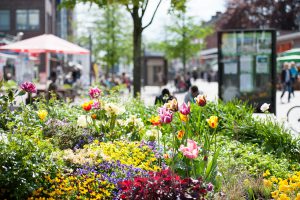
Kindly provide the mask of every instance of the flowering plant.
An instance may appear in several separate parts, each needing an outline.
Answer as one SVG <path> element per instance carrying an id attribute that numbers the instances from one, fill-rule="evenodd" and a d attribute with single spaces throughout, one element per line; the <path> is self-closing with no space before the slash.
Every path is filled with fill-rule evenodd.
<path id="1" fill-rule="evenodd" d="M 45 178 L 44 186 L 39 188 L 32 193 L 32 197 L 27 199 L 39 199 L 41 198 L 58 199 L 112 199 L 112 192 L 115 188 L 114 184 L 110 183 L 102 178 L 103 177 L 99 174 L 92 173 L 79 175 L 75 174 L 65 174 L 58 173 L 52 178 L 49 174 Z"/>
<path id="2" fill-rule="evenodd" d="M 37 91 L 35 84 L 34 84 L 31 82 L 25 82 L 21 84 L 20 87 L 22 90 L 28 93 L 36 93 Z"/>
<path id="3" fill-rule="evenodd" d="M 74 165 L 78 165 L 91 164 L 93 165 L 101 163 L 103 161 L 109 161 L 111 162 L 118 161 L 122 164 L 131 165 L 137 168 L 143 169 L 144 170 L 157 171 L 161 168 L 157 164 L 158 160 L 155 154 L 152 150 L 147 144 L 136 142 L 126 142 L 122 141 L 108 142 L 99 142 L 98 140 L 94 140 L 91 144 L 85 145 L 83 149 L 79 149 L 75 151 L 75 152 L 69 149 L 65 150 L 63 154 L 63 159 L 69 162 Z"/>
<path id="4" fill-rule="evenodd" d="M 180 146 L 179 151 L 180 151 L 184 154 L 183 155 L 190 159 L 194 159 L 198 157 L 199 150 L 198 149 L 197 143 L 195 141 L 188 139 L 187 142 L 187 147 L 185 147 L 182 145 Z"/>
<path id="5" fill-rule="evenodd" d="M 93 101 L 87 101 L 89 102 L 85 102 L 82 104 L 82 108 L 86 111 L 90 111 L 92 109 Z"/>
<path id="6" fill-rule="evenodd" d="M 89 94 L 92 99 L 95 99 L 100 97 L 102 91 L 100 89 L 96 87 L 92 88 L 89 90 Z"/>
<path id="7" fill-rule="evenodd" d="M 47 110 L 39 110 L 37 113 L 41 121 L 44 121 L 46 118 L 48 114 Z"/>
<path id="8" fill-rule="evenodd" d="M 173 116 L 173 115 L 172 111 L 168 110 L 166 107 L 162 107 L 160 108 L 159 109 L 159 115 L 161 123 L 167 124 L 172 122 Z"/>
<path id="9" fill-rule="evenodd" d="M 204 95 L 198 95 L 195 99 L 196 103 L 200 106 L 202 107 L 206 105 L 206 96 Z"/>
<path id="10" fill-rule="evenodd" d="M 260 110 L 264 113 L 265 113 L 269 110 L 270 104 L 266 103 L 262 104 L 262 106 L 260 108 Z"/>
<path id="11" fill-rule="evenodd" d="M 190 102 L 187 103 L 189 104 L 183 103 L 180 108 L 180 112 L 182 115 L 186 115 L 190 114 L 191 110 L 190 112 Z"/>
<path id="12" fill-rule="evenodd" d="M 123 181 L 118 184 L 119 188 L 118 199 L 130 199 L 134 200 L 147 199 L 203 199 L 207 196 L 209 187 L 210 191 L 212 189 L 211 185 L 207 185 L 203 182 L 201 178 L 197 179 L 193 179 L 189 178 L 181 179 L 180 177 L 169 170 L 164 170 L 160 172 L 149 172 L 148 176 L 137 177 L 132 180 L 127 180 Z"/>
<path id="13" fill-rule="evenodd" d="M 271 194 L 273 199 L 278 200 L 289 200 L 291 199 L 300 200 L 300 171 L 296 172 L 293 173 L 295 174 L 290 174 L 287 179 L 277 178 L 275 176 L 271 176 L 271 174 L 269 170 L 265 170 L 267 171 L 263 174 L 264 179 L 263 182 L 264 186 L 272 190 Z"/>

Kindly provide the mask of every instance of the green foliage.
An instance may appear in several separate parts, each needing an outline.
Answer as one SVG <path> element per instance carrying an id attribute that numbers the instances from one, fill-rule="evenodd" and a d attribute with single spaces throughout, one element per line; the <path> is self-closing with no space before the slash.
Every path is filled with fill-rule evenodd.
<path id="1" fill-rule="evenodd" d="M 184 68 L 187 61 L 197 54 L 205 45 L 203 40 L 207 35 L 212 34 L 212 28 L 207 26 L 200 22 L 196 22 L 193 17 L 187 17 L 185 12 L 179 12 L 172 17 L 174 17 L 173 22 L 171 25 L 166 26 L 166 37 L 164 41 L 158 43 L 154 43 L 150 44 L 150 48 L 164 52 L 169 59 L 179 58 L 183 61 Z"/>
<path id="2" fill-rule="evenodd" d="M 218 104 L 212 103 L 208 103 L 205 107 L 201 108 L 201 112 L 197 106 L 192 106 L 193 113 L 192 111 L 191 119 L 193 122 L 193 132 L 196 133 L 203 132 L 201 123 L 206 123 L 205 120 L 211 115 L 215 115 L 219 117 L 219 124 L 218 129 L 220 134 L 227 136 L 232 139 L 246 143 L 259 144 L 266 153 L 272 153 L 279 157 L 286 157 L 293 160 L 298 161 L 300 160 L 300 138 L 293 138 L 290 132 L 283 127 L 283 125 L 270 118 L 263 120 L 255 119 L 253 116 L 253 108 L 248 106 L 247 103 L 236 101 L 225 103 L 220 101 Z"/>
<path id="3" fill-rule="evenodd" d="M 31 192 L 39 186 L 43 176 L 47 173 L 54 173 L 57 168 L 55 163 L 49 156 L 53 149 L 47 142 L 36 139 L 31 138 L 28 136 L 24 136 L 21 134 L 8 134 L 2 133 L 0 141 L 0 187 L 2 192 L 0 195 L 1 198 L 16 199 L 23 199 Z"/>
<path id="4" fill-rule="evenodd" d="M 261 176 L 263 172 L 269 169 L 275 176 L 284 178 L 291 172 L 296 169 L 300 169 L 297 163 L 290 160 L 284 157 L 279 158 L 274 155 L 270 153 L 266 154 L 262 148 L 257 144 L 253 144 L 249 143 L 244 144 L 240 142 L 232 140 L 226 137 L 220 137 L 219 140 L 222 145 L 222 148 L 219 161 L 219 169 L 225 178 L 226 179 L 235 175 L 246 172 L 251 175 L 257 177 Z"/>
<path id="5" fill-rule="evenodd" d="M 77 124 L 65 122 L 59 120 L 51 119 L 45 125 L 43 129 L 43 134 L 45 138 L 49 138 L 52 143 L 57 147 L 60 149 L 67 149 L 80 148 L 85 144 L 86 144 L 92 139 L 99 137 L 99 134 L 97 133 L 92 129 L 85 129 L 80 127 L 79 128 Z"/>
<path id="6" fill-rule="evenodd" d="M 101 9 L 95 7 L 95 14 L 98 18 L 93 22 L 92 27 L 89 27 L 91 36 L 91 39 L 86 33 L 78 38 L 78 41 L 86 46 L 92 45 L 92 51 L 95 62 L 100 63 L 104 63 L 104 69 L 107 74 L 110 69 L 116 66 L 122 62 L 125 64 L 130 64 L 132 61 L 132 41 L 131 37 L 132 31 L 132 26 L 125 17 L 129 17 L 125 11 L 118 5 L 114 4 Z M 92 44 L 90 44 L 90 40 L 92 40 Z M 83 27 L 86 24 L 82 24 Z"/>

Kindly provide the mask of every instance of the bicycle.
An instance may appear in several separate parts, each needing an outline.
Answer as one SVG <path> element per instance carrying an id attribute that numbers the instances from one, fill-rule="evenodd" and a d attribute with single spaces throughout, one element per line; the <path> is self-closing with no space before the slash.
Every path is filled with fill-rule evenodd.
<path id="1" fill-rule="evenodd" d="M 287 113 L 287 119 L 290 124 L 292 129 L 298 133 L 300 133 L 300 106 L 293 106 L 295 107 L 291 107 Z"/>

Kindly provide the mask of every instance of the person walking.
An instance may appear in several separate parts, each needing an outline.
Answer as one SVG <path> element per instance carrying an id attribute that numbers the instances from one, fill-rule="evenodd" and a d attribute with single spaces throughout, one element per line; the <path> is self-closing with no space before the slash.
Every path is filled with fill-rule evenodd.
<path id="1" fill-rule="evenodd" d="M 291 76 L 292 78 L 291 72 L 289 68 L 290 68 L 289 63 L 285 62 L 287 63 L 284 63 L 282 72 L 281 73 L 281 79 L 283 87 L 283 91 L 281 97 L 281 102 L 282 100 L 282 99 L 286 91 L 288 91 L 288 102 L 290 102 L 291 92 Z"/>
<path id="2" fill-rule="evenodd" d="M 294 91 L 294 87 L 296 80 L 297 82 L 298 74 L 298 70 L 296 66 L 295 62 L 291 62 L 291 66 L 290 70 L 291 74 L 291 92 L 293 95 L 294 98 L 295 96 Z"/>
<path id="3" fill-rule="evenodd" d="M 123 72 L 122 75 L 121 80 L 123 85 L 124 84 L 125 84 L 130 94 L 131 90 L 131 86 L 130 79 L 127 77 L 125 72 Z"/>

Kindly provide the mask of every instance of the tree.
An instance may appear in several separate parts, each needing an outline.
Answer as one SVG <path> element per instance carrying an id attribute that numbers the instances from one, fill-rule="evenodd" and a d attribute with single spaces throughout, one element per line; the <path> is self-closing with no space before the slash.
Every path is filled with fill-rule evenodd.
<path id="1" fill-rule="evenodd" d="M 109 69 L 113 68 L 118 64 L 119 64 L 122 57 L 124 58 L 132 56 L 131 52 L 132 50 L 132 42 L 127 42 L 130 41 L 130 31 L 133 27 L 127 23 L 126 18 L 124 14 L 120 9 L 118 5 L 112 5 L 112 6 L 104 8 L 104 12 L 102 16 L 99 20 L 95 22 L 95 31 L 96 35 L 94 38 L 96 43 L 95 50 L 98 54 L 97 56 L 99 60 L 103 60 L 106 65 L 106 73 L 108 73 Z"/>
<path id="2" fill-rule="evenodd" d="M 227 10 L 219 21 L 217 26 L 223 29 L 248 28 L 273 28 L 281 30 L 299 30 L 300 16 L 300 1 L 298 0 L 239 0 L 227 0 Z"/>
<path id="3" fill-rule="evenodd" d="M 91 27 L 89 27 L 90 31 L 92 34 L 93 53 L 94 61 L 103 63 L 106 74 L 108 74 L 110 69 L 113 69 L 117 65 L 123 61 L 124 64 L 130 64 L 129 59 L 132 58 L 132 40 L 130 40 L 130 34 L 132 29 L 132 25 L 126 20 L 126 16 L 123 10 L 117 5 L 113 5 L 100 10 L 97 8 L 91 8 L 90 13 L 94 13 L 96 15 Z M 79 43 L 88 46 L 90 41 L 89 35 L 88 37 L 86 33 L 82 33 L 78 39 Z M 84 24 L 81 25 L 84 26 Z"/>
<path id="4" fill-rule="evenodd" d="M 147 10 L 148 6 L 149 0 L 64 0 L 60 5 L 70 8 L 74 8 L 75 4 L 80 2 L 87 3 L 95 3 L 101 8 L 109 6 L 113 4 L 119 4 L 125 6 L 127 10 L 130 14 L 132 18 L 133 24 L 133 61 L 134 65 L 133 74 L 134 75 L 133 82 L 134 89 L 133 90 L 135 98 L 140 92 L 141 88 L 141 55 L 142 33 L 148 26 L 150 26 L 160 5 L 163 0 L 157 0 L 157 4 L 152 14 L 151 20 L 145 25 L 143 25 L 143 19 Z M 181 10 L 185 8 L 185 0 L 171 0 L 171 5 L 173 9 Z"/>
<path id="5" fill-rule="evenodd" d="M 194 56 L 203 48 L 205 44 L 204 45 L 203 39 L 208 35 L 212 33 L 212 29 L 208 26 L 204 26 L 201 22 L 197 23 L 193 17 L 187 17 L 185 12 L 179 12 L 174 15 L 174 19 L 171 25 L 166 26 L 166 33 L 167 33 L 165 41 L 157 43 L 152 44 L 152 48 L 159 50 L 164 52 L 169 59 L 174 59 L 178 58 L 181 59 L 184 73 L 186 72 L 186 64 L 188 60 Z"/>

